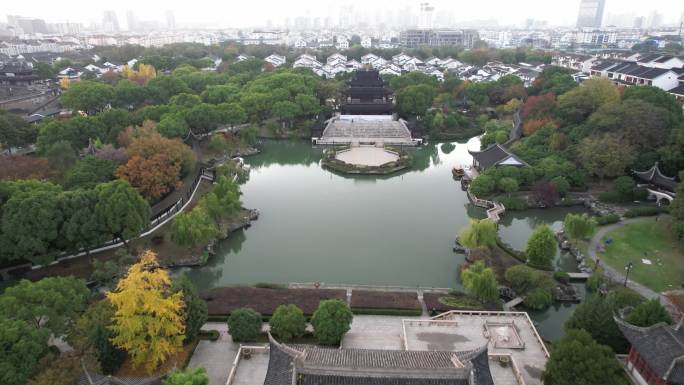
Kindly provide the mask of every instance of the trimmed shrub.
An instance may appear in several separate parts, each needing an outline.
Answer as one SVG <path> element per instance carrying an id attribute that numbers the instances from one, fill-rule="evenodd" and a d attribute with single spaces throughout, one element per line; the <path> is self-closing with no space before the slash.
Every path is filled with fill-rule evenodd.
<path id="1" fill-rule="evenodd" d="M 325 300 L 320 302 L 318 309 L 314 313 L 311 322 L 314 328 L 314 336 L 318 339 L 319 343 L 326 345 L 339 345 L 342 337 L 349 330 L 352 321 L 353 315 L 346 303 L 340 300 Z"/>
<path id="2" fill-rule="evenodd" d="M 553 277 L 556 281 L 560 282 L 565 283 L 569 282 L 570 278 L 569 274 L 566 272 L 560 271 L 556 271 L 558 272 L 554 272 Z"/>
<path id="3" fill-rule="evenodd" d="M 262 324 L 262 315 L 250 308 L 242 308 L 236 310 L 231 313 L 228 319 L 228 324 L 229 332 L 232 337 L 234 342 L 255 342 L 261 332 Z"/>
<path id="4" fill-rule="evenodd" d="M 270 320 L 271 332 L 282 341 L 289 341 L 295 338 L 303 336 L 306 328 L 306 319 L 301 309 L 295 305 L 279 305 Z"/>
<path id="5" fill-rule="evenodd" d="M 523 302 L 526 307 L 537 310 L 542 310 L 548 308 L 551 304 L 553 299 L 551 294 L 548 290 L 540 288 L 535 288 L 528 293 Z"/>
<path id="6" fill-rule="evenodd" d="M 610 214 L 608 215 L 595 217 L 596 223 L 600 226 L 602 226 L 616 223 L 620 221 L 620 216 L 616 214 Z"/>
<path id="7" fill-rule="evenodd" d="M 669 209 L 666 207 L 658 207 L 651 206 L 647 207 L 642 207 L 634 208 L 629 210 L 625 213 L 625 217 L 629 218 L 647 216 L 654 216 L 665 213 L 669 212 Z"/>
<path id="8" fill-rule="evenodd" d="M 205 340 L 216 341 L 220 337 L 220 333 L 216 330 L 201 330 L 198 334 L 198 338 L 201 340 Z"/>

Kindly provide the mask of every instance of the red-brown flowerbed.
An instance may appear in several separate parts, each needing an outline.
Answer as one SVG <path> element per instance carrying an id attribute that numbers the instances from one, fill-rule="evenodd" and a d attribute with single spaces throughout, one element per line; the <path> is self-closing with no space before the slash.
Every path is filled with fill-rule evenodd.
<path id="1" fill-rule="evenodd" d="M 376 291 L 352 290 L 351 305 L 352 309 L 356 308 L 367 309 L 397 309 L 408 310 L 421 309 L 421 305 L 415 292 L 398 292 Z"/>
<path id="2" fill-rule="evenodd" d="M 346 301 L 346 291 L 330 289 L 278 289 L 247 287 L 225 287 L 206 290 L 201 293 L 201 298 L 205 300 L 208 306 L 208 312 L 210 316 L 220 316 L 229 315 L 233 310 L 244 307 L 249 307 L 264 315 L 271 315 L 280 304 L 293 304 L 298 306 L 305 314 L 310 315 L 317 309 L 320 301 L 328 299 L 338 299 Z"/>

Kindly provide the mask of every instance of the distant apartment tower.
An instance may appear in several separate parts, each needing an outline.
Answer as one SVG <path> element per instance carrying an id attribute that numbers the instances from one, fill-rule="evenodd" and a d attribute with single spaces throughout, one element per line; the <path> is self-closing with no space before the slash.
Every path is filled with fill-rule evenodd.
<path id="1" fill-rule="evenodd" d="M 166 13 L 166 20 L 167 28 L 172 30 L 175 29 L 176 25 L 175 18 L 174 14 L 172 10 L 167 10 Z"/>
<path id="2" fill-rule="evenodd" d="M 30 18 L 13 15 L 8 15 L 7 17 L 8 25 L 12 27 L 19 28 L 26 34 L 44 33 L 48 33 L 47 25 L 44 20 L 35 18 Z"/>
<path id="3" fill-rule="evenodd" d="M 433 17 L 434 7 L 430 5 L 431 4 L 427 2 L 425 2 L 420 4 L 420 10 L 419 23 L 418 28 L 425 29 L 431 29 L 433 26 L 433 20 L 432 22 Z"/>
<path id="4" fill-rule="evenodd" d="M 600 28 L 602 24 L 606 0 L 582 0 L 580 6 L 577 22 L 577 28 Z"/>
<path id="5" fill-rule="evenodd" d="M 116 13 L 112 10 L 104 11 L 103 18 L 103 30 L 106 32 L 116 32 L 120 31 L 120 27 Z"/>
<path id="6" fill-rule="evenodd" d="M 138 26 L 136 17 L 132 10 L 128 10 L 126 14 L 127 28 L 130 31 L 134 31 L 138 29 Z"/>
<path id="7" fill-rule="evenodd" d="M 403 48 L 414 48 L 422 46 L 431 46 L 435 47 L 440 46 L 458 45 L 468 49 L 473 48 L 479 37 L 478 32 L 474 30 L 450 30 L 420 29 L 411 29 L 402 31 L 399 38 L 400 44 Z"/>

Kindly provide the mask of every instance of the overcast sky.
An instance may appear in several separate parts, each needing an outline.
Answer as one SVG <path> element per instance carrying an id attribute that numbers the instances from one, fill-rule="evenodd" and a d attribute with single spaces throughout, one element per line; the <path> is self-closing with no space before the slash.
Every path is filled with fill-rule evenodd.
<path id="1" fill-rule="evenodd" d="M 78 0 L 61 1 L 49 0 L 30 0 L 21 1 L 3 0 L 0 9 L 0 22 L 6 22 L 6 15 L 17 15 L 43 18 L 49 22 L 69 21 L 86 23 L 101 22 L 103 10 L 111 9 L 116 11 L 122 28 L 126 25 L 126 11 L 132 9 L 139 20 L 165 20 L 165 9 L 173 10 L 177 24 L 181 25 L 189 23 L 228 27 L 264 26 L 269 18 L 277 26 L 285 17 L 308 16 L 332 17 L 337 22 L 343 3 L 352 6 L 355 12 L 367 14 L 375 20 L 377 14 L 390 10 L 398 11 L 410 6 L 417 14 L 421 0 L 410 1 L 402 0 L 385 1 L 373 0 L 352 0 L 342 1 L 320 0 L 226 0 L 166 0 L 162 1 L 120 0 L 105 2 Z M 448 12 L 454 15 L 456 21 L 481 20 L 496 20 L 502 25 L 521 25 L 525 19 L 547 20 L 554 25 L 571 25 L 575 22 L 580 0 L 489 0 L 481 1 L 459 0 L 432 0 L 431 4 L 435 7 L 435 15 L 441 12 Z M 646 16 L 654 10 L 663 14 L 665 23 L 678 23 L 684 9 L 684 0 L 607 0 L 606 13 L 632 13 L 638 16 Z"/>

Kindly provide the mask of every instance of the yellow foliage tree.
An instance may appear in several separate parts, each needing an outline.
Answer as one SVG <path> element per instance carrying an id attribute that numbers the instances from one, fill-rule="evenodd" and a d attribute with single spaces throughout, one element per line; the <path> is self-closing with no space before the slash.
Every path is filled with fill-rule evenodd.
<path id="1" fill-rule="evenodd" d="M 61 78 L 59 81 L 60 88 L 64 90 L 68 89 L 70 85 L 71 82 L 70 82 L 69 78 Z"/>
<path id="2" fill-rule="evenodd" d="M 184 325 L 182 292 L 172 293 L 171 288 L 172 283 L 167 271 L 159 267 L 154 251 L 145 251 L 139 262 L 130 267 L 126 276 L 120 280 L 115 291 L 108 293 L 107 297 L 115 308 L 112 329 L 116 335 L 112 340 L 115 345 L 128 352 L 135 367 L 145 364 L 145 369 L 149 372 L 153 371 L 170 356 L 182 347 L 185 329 Z"/>
<path id="3" fill-rule="evenodd" d="M 137 71 L 131 68 L 125 64 L 122 70 L 122 74 L 125 78 L 143 85 L 155 78 L 157 74 L 155 69 L 153 65 L 141 63 L 138 67 Z"/>

